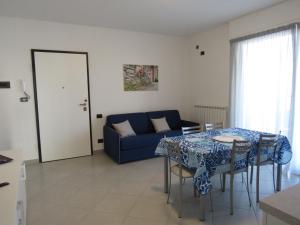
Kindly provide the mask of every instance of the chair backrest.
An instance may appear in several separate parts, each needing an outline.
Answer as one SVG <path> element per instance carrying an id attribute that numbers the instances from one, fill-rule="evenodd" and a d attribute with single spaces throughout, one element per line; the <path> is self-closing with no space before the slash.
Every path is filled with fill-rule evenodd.
<path id="1" fill-rule="evenodd" d="M 182 131 L 183 135 L 191 134 L 200 133 L 201 131 L 201 126 L 193 126 L 189 127 L 182 127 Z"/>
<path id="2" fill-rule="evenodd" d="M 213 130 L 218 129 L 223 129 L 224 127 L 224 122 L 218 122 L 216 123 L 206 123 L 205 126 L 205 131 Z"/>
<path id="3" fill-rule="evenodd" d="M 168 147 L 167 146 L 168 156 L 169 160 L 171 160 L 176 162 L 180 164 L 182 163 L 182 159 L 180 149 L 180 142 L 176 142 L 168 140 L 167 139 L 166 143 Z"/>
<path id="4" fill-rule="evenodd" d="M 272 134 L 261 134 L 260 136 L 258 149 L 257 156 L 257 161 L 256 163 L 258 164 L 268 160 L 270 160 L 264 152 L 263 153 L 264 149 L 267 149 L 268 155 L 272 154 L 274 156 L 276 151 L 278 138 L 278 135 Z"/>
<path id="5" fill-rule="evenodd" d="M 232 173 L 234 173 L 235 169 L 235 163 L 238 159 L 239 160 L 245 159 L 246 161 L 246 165 L 248 168 L 249 153 L 251 149 L 251 143 L 248 141 L 240 141 L 234 140 L 231 153 L 230 171 Z"/>

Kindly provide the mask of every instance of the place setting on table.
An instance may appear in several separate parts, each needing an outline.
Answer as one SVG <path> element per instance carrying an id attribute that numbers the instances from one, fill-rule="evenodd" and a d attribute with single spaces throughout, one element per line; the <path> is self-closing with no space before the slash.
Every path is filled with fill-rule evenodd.
<path id="1" fill-rule="evenodd" d="M 250 162 L 254 162 L 259 146 L 261 136 L 273 135 L 268 133 L 243 129 L 241 128 L 226 128 L 224 129 L 217 129 L 191 134 L 173 137 L 166 137 L 161 140 L 156 149 L 155 154 L 160 155 L 165 157 L 164 164 L 164 176 L 165 192 L 168 192 L 168 154 L 168 150 L 172 147 L 172 143 L 178 143 L 180 150 L 180 155 L 182 164 L 184 167 L 195 171 L 193 178 L 193 185 L 203 199 L 210 193 L 212 186 L 210 178 L 214 175 L 219 173 L 222 174 L 222 168 L 230 163 L 231 152 L 233 147 L 233 142 L 247 142 L 251 145 L 248 156 Z M 277 174 L 276 191 L 281 191 L 281 185 L 282 165 L 289 163 L 292 157 L 292 152 L 290 144 L 286 136 L 279 134 L 276 137 L 276 148 L 272 154 L 267 149 L 258 154 L 265 159 L 269 159 L 277 164 Z M 203 201 L 200 200 L 200 219 L 205 220 L 205 213 Z M 246 163 L 243 160 L 235 159 L 235 165 L 236 169 Z"/>

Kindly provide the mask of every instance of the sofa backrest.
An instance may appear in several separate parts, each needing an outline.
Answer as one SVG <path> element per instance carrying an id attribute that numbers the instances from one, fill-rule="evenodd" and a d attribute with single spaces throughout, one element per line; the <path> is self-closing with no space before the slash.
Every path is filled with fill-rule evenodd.
<path id="1" fill-rule="evenodd" d="M 158 111 L 146 112 L 146 113 L 148 116 L 150 121 L 151 118 L 155 119 L 157 118 L 166 117 L 166 119 L 169 125 L 172 130 L 176 130 L 181 129 L 181 120 L 179 112 L 176 110 L 166 110 L 162 111 Z M 151 121 L 150 124 L 152 125 Z"/>
<path id="2" fill-rule="evenodd" d="M 123 122 L 127 120 L 129 120 L 130 123 L 133 129 L 137 134 L 141 134 L 153 132 L 153 130 L 151 122 L 148 117 L 146 113 L 130 113 L 126 114 L 121 114 L 111 115 L 107 116 L 106 123 L 108 126 L 112 127 L 112 124 Z"/>

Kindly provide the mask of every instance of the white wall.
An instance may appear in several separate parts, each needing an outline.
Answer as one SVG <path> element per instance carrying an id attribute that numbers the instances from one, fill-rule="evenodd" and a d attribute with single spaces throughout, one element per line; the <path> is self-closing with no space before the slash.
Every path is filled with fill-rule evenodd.
<path id="1" fill-rule="evenodd" d="M 293 22 L 300 22 L 300 0 L 293 1 L 287 1 L 269 8 L 238 18 L 223 25 L 198 34 L 194 35 L 187 40 L 187 46 L 189 49 L 189 63 L 190 81 L 189 85 L 191 87 L 192 92 L 187 100 L 189 105 L 188 107 L 192 113 L 191 118 L 196 118 L 198 117 L 194 114 L 198 112 L 192 110 L 193 105 L 197 104 L 219 106 L 229 106 L 229 96 L 230 92 L 229 88 L 230 72 L 230 39 L 231 39 L 266 30 L 289 24 Z M 206 50 L 206 56 L 199 56 L 199 51 L 195 50 L 195 45 L 199 45 L 200 50 Z"/>
<path id="2" fill-rule="evenodd" d="M 266 9 L 255 12 L 232 21 L 230 21 L 229 28 L 229 35 L 230 39 L 251 34 L 270 29 L 289 24 L 295 22 L 300 22 L 300 0 L 290 0 Z"/>
<path id="3" fill-rule="evenodd" d="M 229 56 L 228 33 L 228 25 L 226 24 L 214 29 L 197 35 L 192 38 L 190 44 L 190 51 L 193 74 L 193 80 L 196 80 L 191 84 L 196 93 L 193 93 L 192 98 L 195 104 L 226 106 L 228 101 L 228 97 L 227 93 L 228 89 L 229 71 Z M 200 55 L 200 51 L 205 51 L 205 55 Z M 199 45 L 199 50 L 194 49 L 196 45 Z"/>
<path id="4" fill-rule="evenodd" d="M 12 85 L 11 89 L 0 89 L 0 149 L 16 147 L 23 149 L 25 159 L 37 159 L 37 144 L 34 105 L 34 98 L 27 103 L 20 103 L 18 98 L 22 95 L 19 83 L 19 78 L 27 81 L 29 94 L 33 97 L 32 73 L 31 65 L 30 48 L 43 49 L 68 50 L 79 51 L 88 51 L 89 55 L 92 115 L 94 150 L 101 149 L 101 145 L 97 144 L 97 139 L 102 137 L 102 127 L 106 119 L 96 119 L 96 114 L 101 113 L 105 116 L 109 114 L 152 110 L 173 109 L 179 109 L 184 117 L 182 80 L 184 75 L 184 62 L 183 58 L 184 42 L 182 38 L 117 30 L 38 21 L 0 17 L 0 80 L 6 80 L 11 81 Z M 159 65 L 159 91 L 139 92 L 123 92 L 123 85 L 122 64 L 152 64 Z"/>
<path id="5" fill-rule="evenodd" d="M 230 53 L 229 48 L 228 23 L 208 31 L 195 35 L 188 40 L 188 44 L 190 60 L 190 71 L 191 77 L 189 86 L 192 91 L 190 98 L 190 110 L 193 111 L 193 106 L 196 105 L 219 106 L 228 106 L 229 92 L 229 55 Z M 205 55 L 201 56 L 200 53 L 201 50 L 205 51 Z M 196 120 L 197 116 L 194 113 L 191 117 Z M 195 49 L 196 45 L 199 45 L 199 50 Z"/>

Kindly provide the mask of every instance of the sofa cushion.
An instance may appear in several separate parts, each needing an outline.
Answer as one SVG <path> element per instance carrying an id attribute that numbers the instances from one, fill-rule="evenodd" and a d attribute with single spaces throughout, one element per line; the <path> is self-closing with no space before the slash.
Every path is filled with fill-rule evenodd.
<path id="1" fill-rule="evenodd" d="M 136 135 L 131 126 L 128 120 L 125 121 L 120 123 L 114 123 L 112 124 L 115 130 L 119 133 L 122 138 L 129 136 L 134 136 Z"/>
<path id="2" fill-rule="evenodd" d="M 176 130 L 181 129 L 181 119 L 178 111 L 176 110 L 166 110 L 164 111 L 160 111 L 146 112 L 146 113 L 149 117 L 149 119 L 154 119 L 159 118 L 166 117 L 166 119 L 169 125 L 172 130 Z"/>
<path id="3" fill-rule="evenodd" d="M 112 124 L 123 122 L 127 120 L 129 120 L 130 123 L 132 127 L 136 134 L 142 134 L 147 133 L 154 132 L 153 129 L 152 125 L 148 117 L 145 113 L 130 113 L 126 114 L 121 114 L 111 115 L 107 116 L 107 120 L 106 121 L 107 125 L 113 128 Z"/>
<path id="4" fill-rule="evenodd" d="M 152 125 L 153 125 L 156 132 L 156 133 L 165 132 L 170 130 L 170 128 L 167 122 L 165 117 L 162 118 L 152 119 L 151 118 Z"/>
<path id="5" fill-rule="evenodd" d="M 163 138 L 163 134 L 161 133 L 159 134 L 153 133 L 149 134 L 143 134 L 135 136 L 126 137 L 121 139 L 120 140 L 121 151 L 125 151 L 127 150 L 140 148 L 144 148 L 152 146 L 157 146 L 161 138 Z"/>

